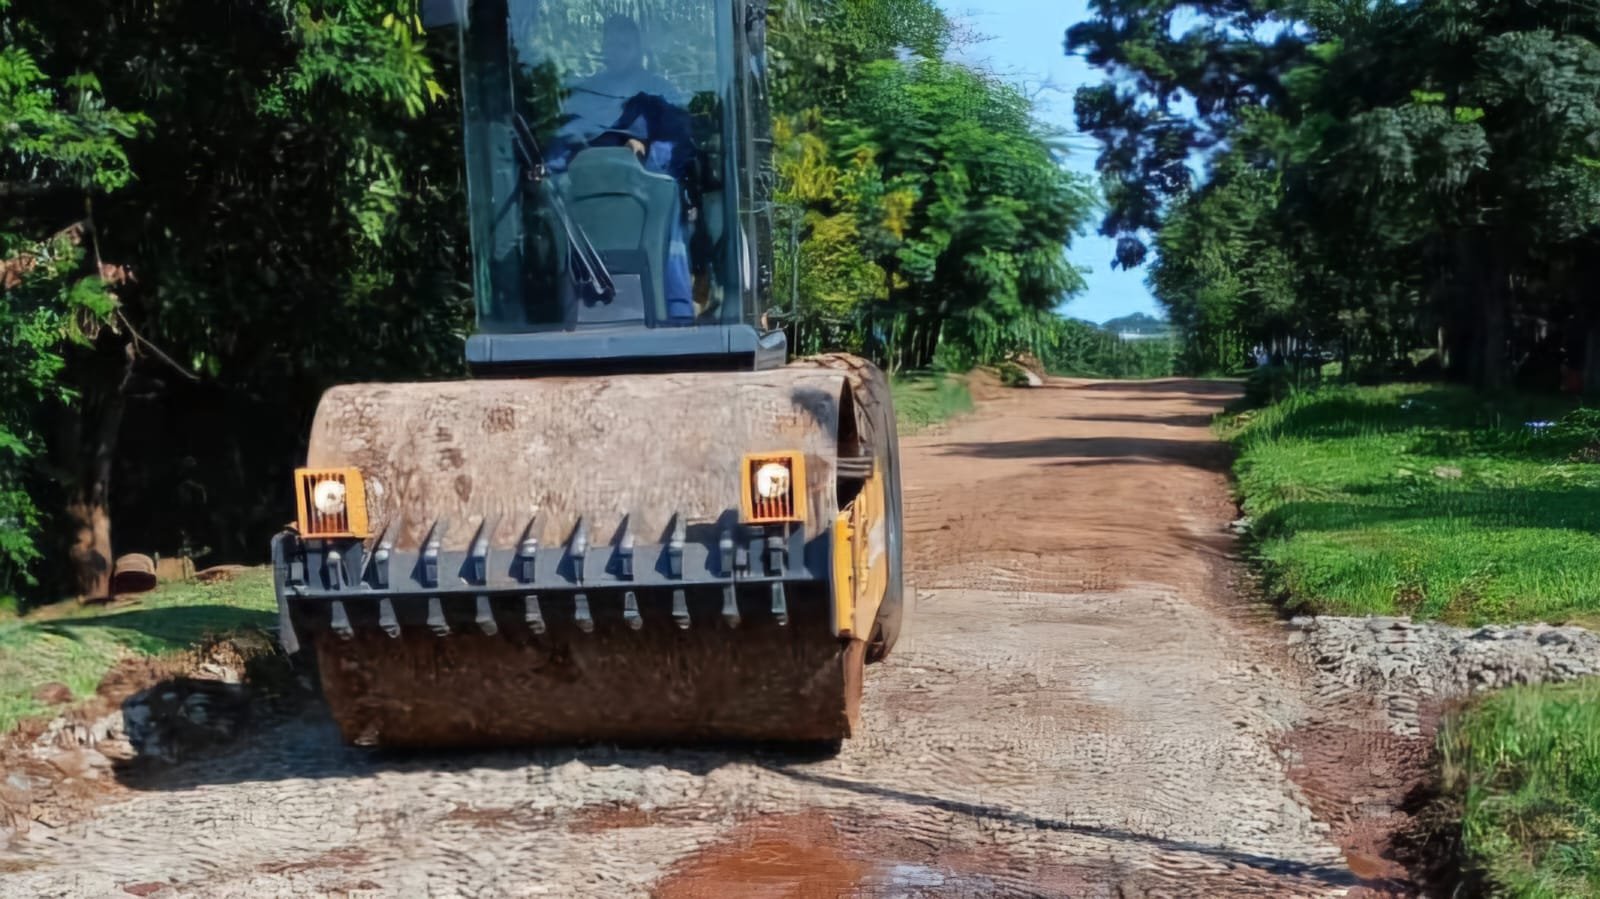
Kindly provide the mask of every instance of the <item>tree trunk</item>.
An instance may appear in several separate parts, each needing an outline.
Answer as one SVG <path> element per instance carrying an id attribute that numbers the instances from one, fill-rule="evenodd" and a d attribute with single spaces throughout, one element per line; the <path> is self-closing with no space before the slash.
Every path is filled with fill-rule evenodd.
<path id="1" fill-rule="evenodd" d="M 1489 265 L 1489 278 L 1479 287 L 1481 308 L 1480 320 L 1481 338 L 1476 383 L 1481 389 L 1494 390 L 1509 386 L 1511 374 L 1507 357 L 1509 294 L 1509 275 L 1500 259 Z"/>
<path id="2" fill-rule="evenodd" d="M 1446 374 L 1451 380 L 1470 383 L 1477 382 L 1482 365 L 1480 358 L 1483 346 L 1477 293 L 1486 288 L 1489 275 L 1481 253 L 1472 240 L 1465 236 L 1458 236 L 1453 242 L 1454 260 L 1445 288 L 1447 303 L 1444 312 L 1446 319 L 1444 330 L 1448 343 L 1446 353 Z"/>
<path id="3" fill-rule="evenodd" d="M 104 331 L 83 362 L 78 402 L 62 411 L 60 437 L 52 455 L 68 490 L 64 515 L 70 538 L 68 585 L 80 599 L 96 599 L 109 597 L 113 560 L 110 502 L 111 475 L 125 403 L 124 389 L 132 367 L 133 346 L 119 335 Z"/>

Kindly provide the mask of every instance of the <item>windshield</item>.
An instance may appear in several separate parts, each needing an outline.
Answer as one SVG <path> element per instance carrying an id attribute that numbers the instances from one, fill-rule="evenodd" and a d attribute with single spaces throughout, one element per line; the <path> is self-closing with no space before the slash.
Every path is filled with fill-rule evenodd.
<path id="1" fill-rule="evenodd" d="M 540 0 L 474 0 L 463 35 L 463 75 L 467 114 L 468 175 L 480 330 L 504 332 L 619 324 L 681 325 L 736 320 L 741 315 L 744 249 L 732 176 L 738 169 L 723 135 L 732 132 L 736 94 L 732 21 L 722 22 L 715 0 L 644 3 L 553 3 Z"/>

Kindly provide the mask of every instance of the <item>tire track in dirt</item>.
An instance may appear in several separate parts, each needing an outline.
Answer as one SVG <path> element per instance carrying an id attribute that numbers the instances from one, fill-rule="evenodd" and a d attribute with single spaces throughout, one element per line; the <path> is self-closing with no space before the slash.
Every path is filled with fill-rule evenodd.
<path id="1" fill-rule="evenodd" d="M 1358 884 L 1291 777 L 1286 737 L 1306 716 L 1305 693 L 1285 654 L 1283 629 L 1234 589 L 1225 450 L 1210 437 L 1208 419 L 1233 394 L 1230 386 L 1192 381 L 1128 383 L 1053 381 L 1038 390 L 993 392 L 974 415 L 904 443 L 909 575 L 919 597 L 895 657 L 868 672 L 865 734 L 829 760 L 746 752 L 576 750 L 434 756 L 380 756 L 343 748 L 315 709 L 221 756 L 129 782 L 136 797 L 72 826 L 33 835 L 11 854 L 6 889 L 33 896 L 123 895 L 126 884 L 159 896 L 331 895 L 768 897 L 923 896 L 1340 895 Z"/>

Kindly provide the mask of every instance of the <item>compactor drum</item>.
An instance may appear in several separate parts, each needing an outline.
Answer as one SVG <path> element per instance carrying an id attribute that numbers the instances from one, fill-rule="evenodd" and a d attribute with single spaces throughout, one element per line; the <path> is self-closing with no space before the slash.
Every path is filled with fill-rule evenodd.
<path id="1" fill-rule="evenodd" d="M 508 0 L 445 0 L 429 18 L 460 33 L 478 330 L 466 343 L 469 381 L 338 386 L 323 395 L 295 487 L 298 522 L 272 544 L 284 645 L 315 652 L 327 700 L 347 740 L 367 745 L 436 746 L 598 741 L 837 741 L 857 731 L 864 662 L 886 656 L 898 634 L 902 599 L 900 496 L 893 409 L 882 372 L 844 354 L 787 362 L 785 333 L 768 326 L 771 258 L 761 5 L 725 0 L 628 4 L 626 17 L 601 4 Z"/>

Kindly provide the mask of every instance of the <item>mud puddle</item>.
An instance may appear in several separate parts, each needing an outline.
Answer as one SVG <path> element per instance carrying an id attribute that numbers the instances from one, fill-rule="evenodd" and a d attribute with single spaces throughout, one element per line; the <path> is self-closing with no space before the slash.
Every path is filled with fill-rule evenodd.
<path id="1" fill-rule="evenodd" d="M 796 814 L 767 816 L 743 823 L 726 837 L 677 863 L 651 893 L 655 899 L 723 899 L 736 896 L 748 899 L 931 899 L 957 899 L 1045 894 L 1018 890 L 1004 863 L 1006 853 L 992 846 L 942 850 L 913 845 L 891 831 L 874 828 L 859 830 L 819 810 Z M 1086 870 L 1075 886 L 1087 888 L 1101 871 Z M 1068 886 L 1057 871 L 1057 890 Z"/>

